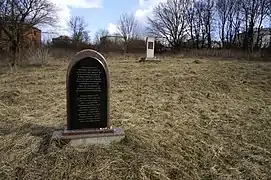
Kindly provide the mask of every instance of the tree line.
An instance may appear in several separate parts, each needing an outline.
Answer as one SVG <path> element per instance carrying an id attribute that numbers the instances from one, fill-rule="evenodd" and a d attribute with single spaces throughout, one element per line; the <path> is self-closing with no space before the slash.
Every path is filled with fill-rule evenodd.
<path id="1" fill-rule="evenodd" d="M 264 29 L 271 35 L 271 0 L 168 0 L 167 2 L 161 3 L 156 7 L 154 8 L 153 17 L 148 18 L 148 31 L 157 36 L 165 37 L 171 46 L 178 50 L 185 42 L 190 42 L 193 48 L 212 48 L 212 41 L 219 41 L 221 47 L 226 48 L 242 48 L 249 52 L 259 48 L 264 34 L 261 34 L 262 26 L 269 26 L 269 29 Z M 217 34 L 218 38 L 214 38 Z"/>
<path id="2" fill-rule="evenodd" d="M 271 35 L 271 0 L 168 0 L 157 5 L 153 10 L 152 16 L 147 18 L 147 24 L 143 33 L 139 31 L 139 24 L 134 15 L 125 13 L 121 15 L 117 25 L 118 33 L 114 35 L 123 37 L 124 50 L 132 39 L 136 39 L 143 36 L 152 35 L 156 37 L 164 38 L 172 49 L 179 51 L 181 47 L 186 47 L 199 49 L 204 48 L 213 48 L 214 46 L 227 49 L 238 48 L 250 53 L 257 49 L 270 47 Z M 93 43 L 101 43 L 99 38 L 109 36 L 109 31 L 102 29 L 96 33 Z M 268 42 L 265 46 L 264 42 Z"/>
<path id="3" fill-rule="evenodd" d="M 212 48 L 215 42 L 221 48 L 238 48 L 250 53 L 257 49 L 262 48 L 264 41 L 270 42 L 271 27 L 271 0 L 168 0 L 159 4 L 154 8 L 151 16 L 147 18 L 147 25 L 143 28 L 132 13 L 123 13 L 120 17 L 117 26 L 118 32 L 115 36 L 121 37 L 123 42 L 123 50 L 127 51 L 127 45 L 133 40 L 149 35 L 164 38 L 172 49 L 179 51 L 182 47 L 186 47 L 199 49 L 204 48 Z M 23 39 L 27 32 L 34 26 L 50 26 L 55 27 L 58 19 L 56 16 L 57 9 L 54 3 L 48 0 L 0 0 L 0 40 L 10 43 L 13 56 L 11 64 L 14 65 L 24 44 Z M 71 39 L 76 42 L 80 42 L 96 44 L 104 43 L 109 35 L 108 31 L 104 29 L 99 30 L 96 34 L 92 42 L 91 42 L 86 22 L 83 17 L 74 16 L 68 23 L 69 29 L 71 33 Z M 138 31 L 144 28 L 144 32 Z"/>
<path id="4" fill-rule="evenodd" d="M 109 36 L 115 37 L 114 43 L 119 44 L 117 43 L 118 39 L 118 38 L 122 40 L 123 47 L 123 51 L 127 53 L 128 44 L 133 40 L 138 39 L 140 38 L 138 38 L 140 34 L 138 31 L 139 27 L 139 23 L 138 22 L 133 14 L 123 13 L 120 17 L 118 22 L 117 27 L 118 32 L 110 35 L 109 31 L 106 29 L 99 29 L 95 34 L 93 41 L 91 41 L 86 30 L 87 26 L 87 24 L 84 19 L 83 17 L 77 16 L 72 17 L 68 23 L 68 26 L 71 32 L 71 39 L 73 42 L 84 43 L 91 43 L 96 46 L 105 44 L 113 40 L 109 40 Z"/>

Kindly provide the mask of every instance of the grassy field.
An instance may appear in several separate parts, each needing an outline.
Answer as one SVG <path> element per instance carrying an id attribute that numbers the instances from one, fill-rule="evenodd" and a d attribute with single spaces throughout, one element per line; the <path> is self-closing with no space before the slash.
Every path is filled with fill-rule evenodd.
<path id="1" fill-rule="evenodd" d="M 126 133 L 126 137 L 122 142 L 107 148 L 97 146 L 76 150 L 66 144 L 50 143 L 51 133 L 56 129 L 62 128 L 66 123 L 66 112 L 65 79 L 68 62 L 59 62 L 43 67 L 31 67 L 18 69 L 16 73 L 12 74 L 5 68 L 0 68 L 0 179 L 24 179 L 28 180 L 49 179 L 74 179 L 78 180 L 93 179 L 117 180 L 122 179 L 166 180 L 175 179 L 271 179 L 271 63 L 261 62 L 206 60 L 202 59 L 196 62 L 192 59 L 166 59 L 159 63 L 138 63 L 134 60 L 108 59 L 111 78 L 110 115 L 113 126 L 122 127 Z"/>

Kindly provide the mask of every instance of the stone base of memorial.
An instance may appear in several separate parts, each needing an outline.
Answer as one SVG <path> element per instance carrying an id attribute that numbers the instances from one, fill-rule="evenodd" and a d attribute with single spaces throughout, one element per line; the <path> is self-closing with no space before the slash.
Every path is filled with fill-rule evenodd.
<path id="1" fill-rule="evenodd" d="M 152 58 L 144 57 L 145 58 L 141 58 L 139 62 L 161 62 L 161 59 L 156 58 Z"/>
<path id="2" fill-rule="evenodd" d="M 146 61 L 151 62 L 149 61 L 160 62 L 161 60 L 155 57 L 156 58 L 150 58 L 146 57 L 145 60 Z"/>
<path id="3" fill-rule="evenodd" d="M 78 130 L 65 130 L 55 131 L 53 134 L 52 139 L 53 141 L 57 141 L 68 140 L 71 146 L 81 146 L 98 145 L 96 144 L 103 145 L 110 145 L 111 143 L 115 143 L 120 142 L 124 137 L 125 139 L 125 134 L 123 130 L 120 128 L 112 128 L 108 129 L 98 129 Z"/>

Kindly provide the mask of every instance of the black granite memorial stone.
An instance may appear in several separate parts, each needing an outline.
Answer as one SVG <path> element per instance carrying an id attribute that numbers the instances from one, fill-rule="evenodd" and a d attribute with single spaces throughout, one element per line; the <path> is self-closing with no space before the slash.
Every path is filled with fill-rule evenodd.
<path id="1" fill-rule="evenodd" d="M 83 53 L 75 57 L 78 58 L 72 61 L 68 69 L 67 80 L 67 130 L 83 130 L 94 129 L 107 128 L 109 127 L 108 120 L 108 93 L 109 85 L 108 68 L 106 62 L 101 55 L 89 52 Z"/>
<path id="2" fill-rule="evenodd" d="M 108 68 L 105 58 L 97 51 L 90 49 L 79 51 L 70 62 L 68 67 L 66 79 L 67 109 L 67 126 L 62 130 L 57 130 L 53 132 L 52 139 L 54 141 L 64 140 L 64 143 L 68 141 L 71 146 L 75 147 L 79 146 L 98 145 L 96 144 L 104 145 L 108 145 L 114 142 L 119 142 L 126 136 L 122 129 L 117 127 L 113 128 L 111 125 L 109 118 L 109 102 L 110 80 Z"/>

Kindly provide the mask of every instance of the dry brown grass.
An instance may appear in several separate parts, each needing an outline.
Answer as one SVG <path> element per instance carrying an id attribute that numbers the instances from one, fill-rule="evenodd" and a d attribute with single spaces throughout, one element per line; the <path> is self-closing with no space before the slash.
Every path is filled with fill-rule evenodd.
<path id="1" fill-rule="evenodd" d="M 235 60 L 237 59 L 241 60 L 245 59 L 246 60 L 267 61 L 271 61 L 271 55 L 270 50 L 267 49 L 263 49 L 259 51 L 255 51 L 251 54 L 249 54 L 244 51 L 240 49 L 196 49 L 191 49 L 189 50 L 182 50 L 181 53 L 186 57 L 198 57 L 222 59 L 228 59 Z"/>
<path id="2" fill-rule="evenodd" d="M 76 150 L 66 144 L 59 144 L 49 143 L 52 131 L 65 126 L 66 114 L 65 81 L 67 62 L 56 62 L 52 65 L 19 69 L 15 74 L 10 75 L 8 69 L 0 68 L 0 81 L 0 179 L 25 179 L 29 180 L 48 179 L 110 179 L 114 180 L 127 179 L 270 179 L 271 173 L 271 63 L 239 61 L 225 61 L 185 59 L 166 59 L 159 63 L 138 63 L 132 60 L 114 60 L 108 59 L 111 79 L 110 117 L 114 126 L 121 127 L 125 130 L 127 136 L 124 141 L 107 148 L 97 146 Z"/>

